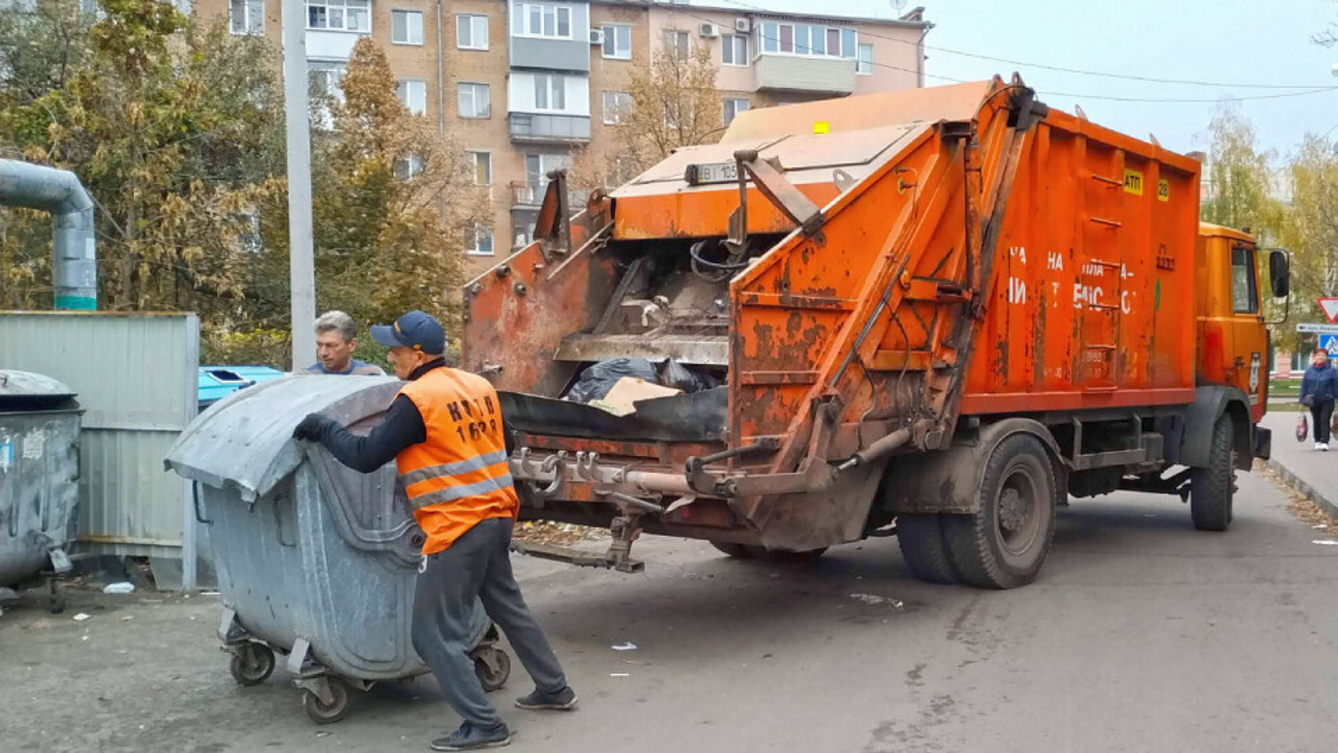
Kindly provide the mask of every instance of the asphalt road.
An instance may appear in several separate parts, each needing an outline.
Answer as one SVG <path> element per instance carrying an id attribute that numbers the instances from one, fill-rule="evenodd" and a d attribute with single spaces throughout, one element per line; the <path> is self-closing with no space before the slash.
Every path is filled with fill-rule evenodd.
<path id="1" fill-rule="evenodd" d="M 1116 751 L 1329 751 L 1338 707 L 1338 547 L 1311 543 L 1331 536 L 1291 516 L 1284 496 L 1264 478 L 1242 477 L 1235 523 L 1228 534 L 1195 533 L 1178 499 L 1126 494 L 1063 509 L 1054 548 L 1038 583 L 1016 591 L 994 592 L 921 584 L 909 578 L 893 540 L 879 540 L 834 549 L 815 567 L 729 561 L 699 542 L 647 539 L 636 546 L 648 569 L 640 577 L 577 569 L 538 560 L 517 560 L 523 586 L 554 641 L 583 702 L 576 713 L 503 711 L 517 735 L 510 750 L 554 753 L 622 750 L 715 752 Z M 28 606 L 0 616 L 0 749 L 7 751 L 93 751 L 426 750 L 426 741 L 457 724 L 431 680 L 373 689 L 345 722 L 314 727 L 281 673 L 255 689 L 234 686 L 213 633 L 220 607 L 209 597 L 82 595 L 57 619 Z M 493 697 L 504 703 L 530 688 L 518 666 L 510 687 Z M 81 623 L 70 618 L 78 610 L 94 616 Z M 637 650 L 610 650 L 630 640 Z"/>

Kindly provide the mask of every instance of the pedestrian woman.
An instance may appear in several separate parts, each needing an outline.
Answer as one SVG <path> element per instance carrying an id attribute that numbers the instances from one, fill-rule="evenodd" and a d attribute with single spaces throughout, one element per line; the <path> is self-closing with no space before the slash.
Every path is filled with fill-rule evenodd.
<path id="1" fill-rule="evenodd" d="M 1331 427 L 1330 423 L 1338 393 L 1338 370 L 1331 365 L 1327 351 L 1323 349 L 1317 349 L 1312 356 L 1312 360 L 1303 377 L 1299 399 L 1302 404 L 1309 407 L 1314 425 L 1315 450 L 1327 452 Z"/>

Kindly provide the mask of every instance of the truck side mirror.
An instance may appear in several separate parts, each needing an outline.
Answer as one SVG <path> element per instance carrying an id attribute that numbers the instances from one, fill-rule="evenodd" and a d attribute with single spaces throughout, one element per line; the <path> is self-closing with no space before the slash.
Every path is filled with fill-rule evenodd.
<path id="1" fill-rule="evenodd" d="M 1275 249 L 1270 252 L 1269 263 L 1270 280 L 1273 296 L 1277 298 L 1286 298 L 1289 293 L 1289 258 L 1287 252 L 1281 249 Z"/>

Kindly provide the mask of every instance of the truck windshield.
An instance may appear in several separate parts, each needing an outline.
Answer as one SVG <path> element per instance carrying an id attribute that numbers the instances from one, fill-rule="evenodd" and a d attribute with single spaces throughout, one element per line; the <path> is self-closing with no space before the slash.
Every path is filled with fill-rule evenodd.
<path id="1" fill-rule="evenodd" d="M 1233 309 L 1235 313 L 1255 314 L 1259 312 L 1256 284 L 1254 249 L 1244 246 L 1233 246 L 1232 251 L 1232 293 Z"/>

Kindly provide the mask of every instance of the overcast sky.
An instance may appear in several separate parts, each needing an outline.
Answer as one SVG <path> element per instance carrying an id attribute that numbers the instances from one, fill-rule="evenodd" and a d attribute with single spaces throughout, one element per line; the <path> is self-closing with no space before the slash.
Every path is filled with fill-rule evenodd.
<path id="1" fill-rule="evenodd" d="M 1338 3 L 1331 0 L 1125 0 L 1118 2 L 1076 0 L 906 0 L 898 12 L 889 0 L 692 0 L 697 4 L 724 7 L 743 5 L 785 11 L 893 17 L 919 4 L 926 7 L 925 18 L 935 24 L 927 39 L 928 53 L 926 85 L 949 82 L 934 78 L 977 79 L 1018 70 L 1047 104 L 1071 112 L 1077 102 L 1090 119 L 1142 138 L 1152 132 L 1164 146 L 1183 152 L 1207 147 L 1206 128 L 1219 100 L 1279 94 L 1305 90 L 1249 88 L 1243 84 L 1299 86 L 1332 90 L 1310 95 L 1240 101 L 1240 107 L 1256 128 L 1262 146 L 1278 151 L 1280 158 L 1293 149 L 1306 132 L 1338 134 L 1338 79 L 1330 72 L 1338 57 L 1338 47 L 1325 49 L 1310 42 L 1310 37 L 1338 19 Z M 1125 75 L 1210 82 L 1213 86 L 1182 85 L 1099 77 L 1041 69 L 1034 64 Z M 1097 96 L 1149 99 L 1203 99 L 1209 102 L 1152 103 L 1099 100 Z M 971 58 L 948 50 L 1026 62 L 1022 65 Z"/>

